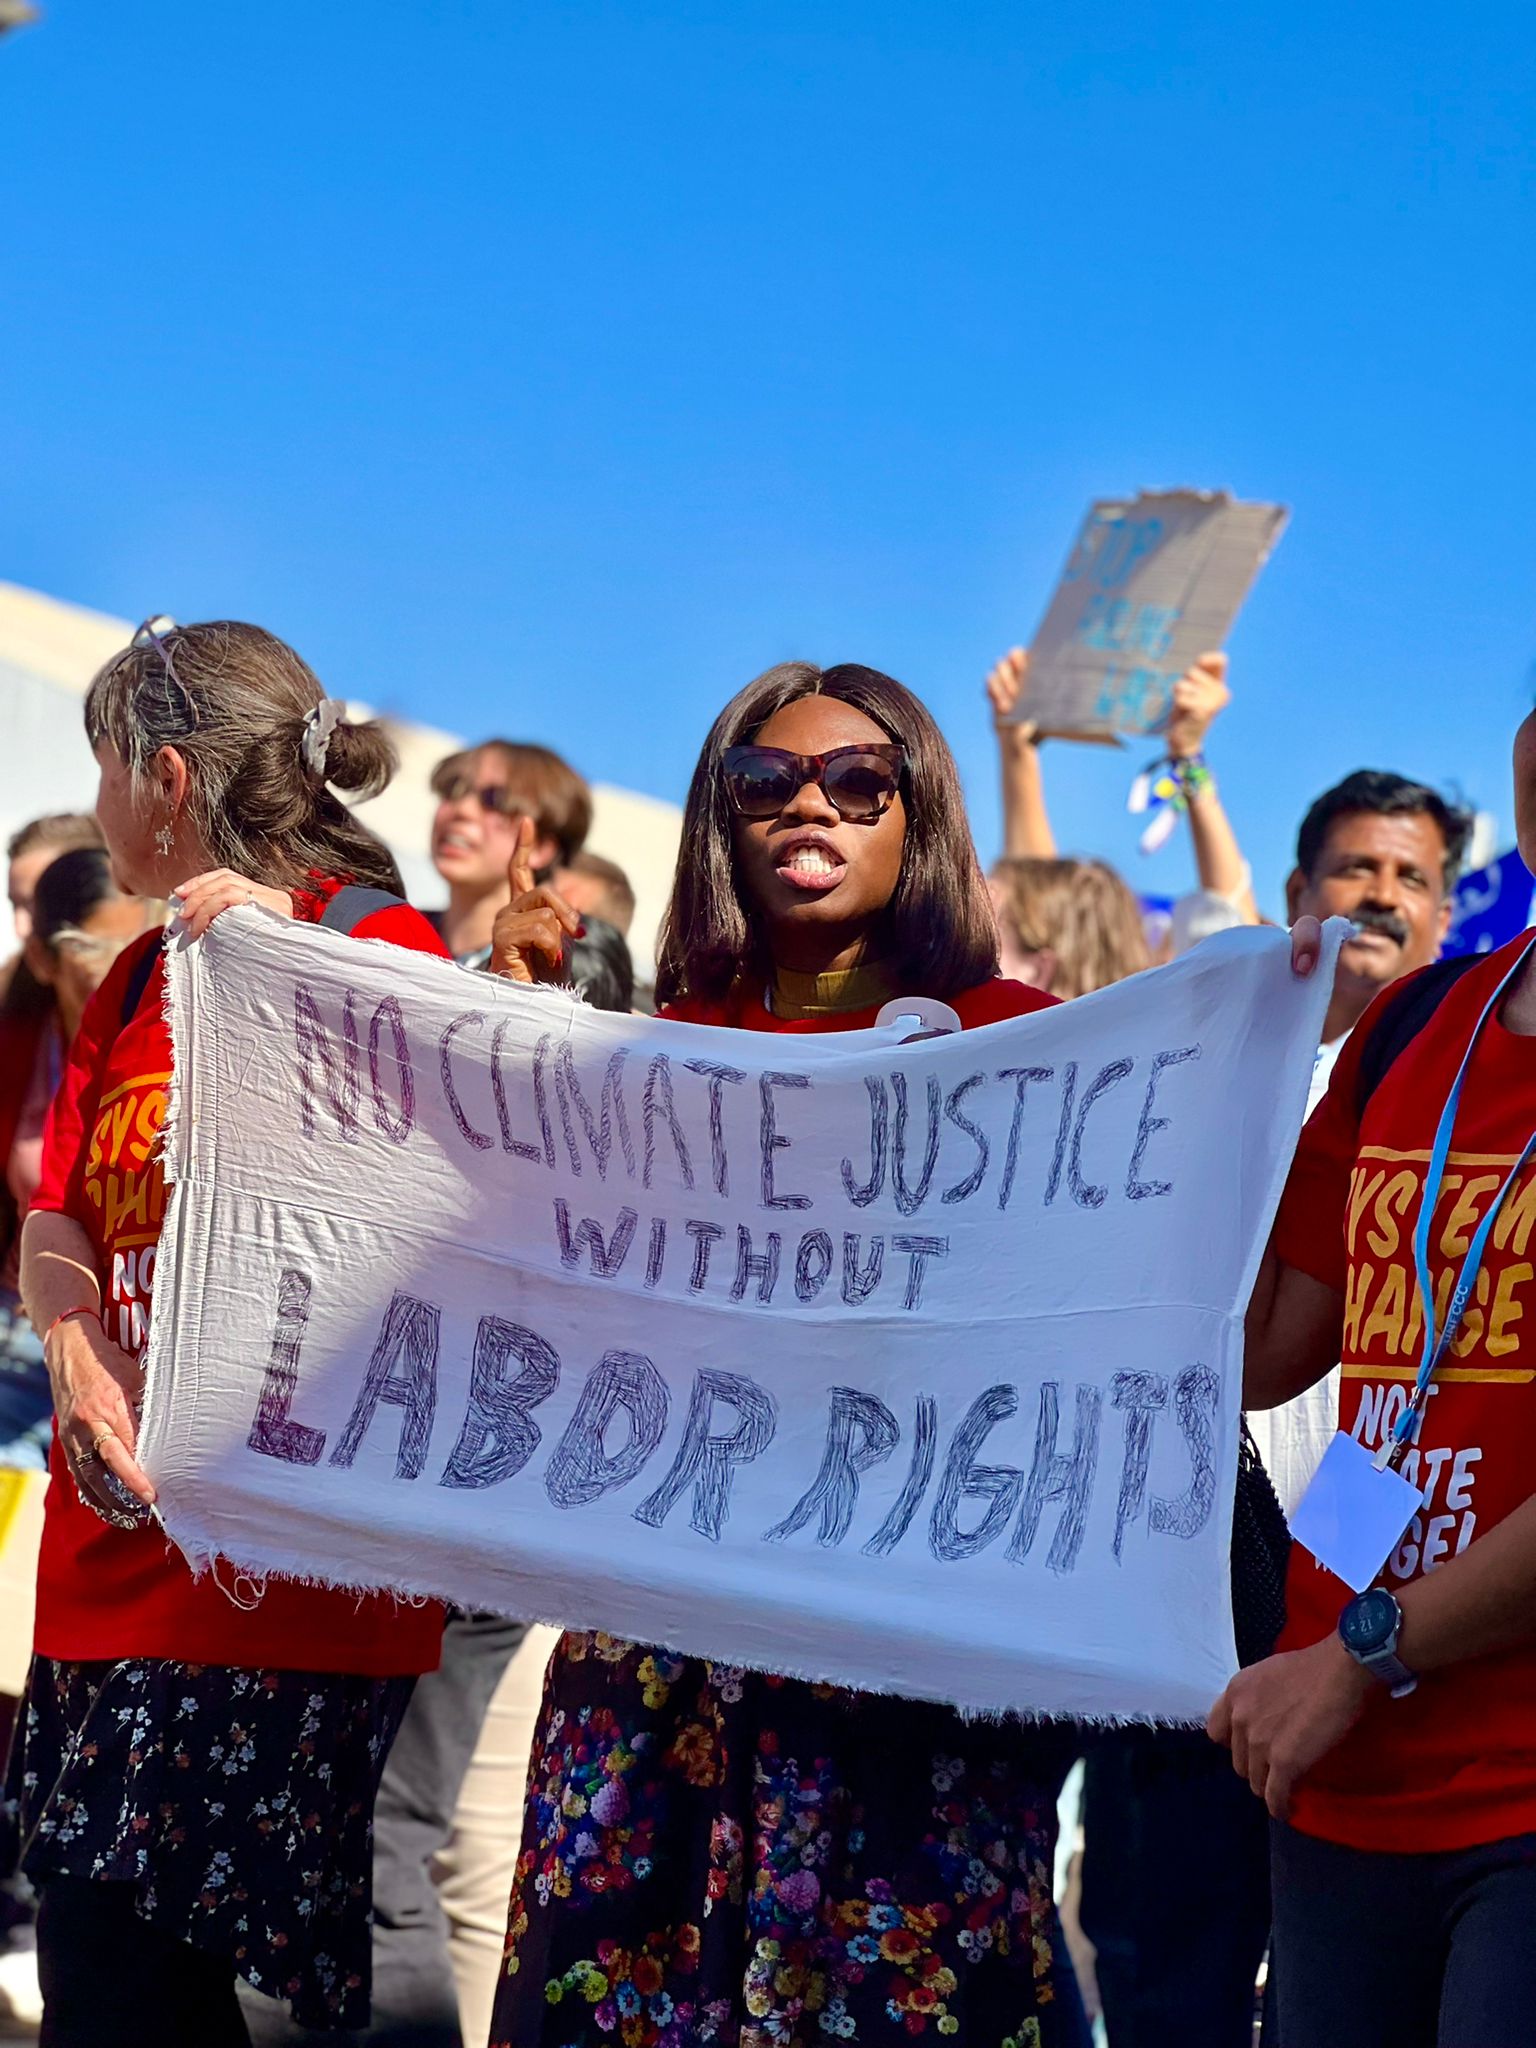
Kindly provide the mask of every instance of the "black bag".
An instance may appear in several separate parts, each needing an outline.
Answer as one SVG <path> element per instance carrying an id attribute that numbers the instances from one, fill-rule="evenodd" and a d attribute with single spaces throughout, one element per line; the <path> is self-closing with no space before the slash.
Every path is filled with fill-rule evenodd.
<path id="1" fill-rule="evenodd" d="M 1356 1110 L 1361 1119 L 1370 1100 L 1394 1062 L 1427 1025 L 1447 993 L 1461 977 L 1487 957 L 1476 953 L 1441 960 L 1408 979 L 1385 1003 L 1362 1053 L 1357 1071 Z"/>
<path id="2" fill-rule="evenodd" d="M 346 885 L 339 889 L 327 903 L 318 922 L 322 926 L 349 934 L 366 918 L 381 910 L 405 906 L 403 899 L 389 892 L 360 885 Z M 120 1026 L 125 1029 L 137 1014 L 163 947 L 156 945 L 147 946 L 125 985 L 120 1014 Z"/>
<path id="3" fill-rule="evenodd" d="M 1286 1621 L 1286 1581 L 1292 1540 L 1281 1504 L 1244 1418 L 1241 1426 L 1231 1542 L 1231 1579 L 1234 1635 L 1239 1665 L 1248 1666 L 1270 1656 Z"/>

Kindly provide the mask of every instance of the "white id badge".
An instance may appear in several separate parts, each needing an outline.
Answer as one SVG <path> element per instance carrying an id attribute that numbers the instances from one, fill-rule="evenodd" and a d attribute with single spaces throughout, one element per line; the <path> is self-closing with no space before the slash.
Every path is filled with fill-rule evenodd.
<path id="1" fill-rule="evenodd" d="M 1373 1584 L 1423 1500 L 1422 1492 L 1393 1470 L 1376 1468 L 1372 1453 L 1351 1436 L 1342 1431 L 1334 1436 L 1307 1490 L 1290 1519 L 1291 1535 L 1357 1594 Z"/>

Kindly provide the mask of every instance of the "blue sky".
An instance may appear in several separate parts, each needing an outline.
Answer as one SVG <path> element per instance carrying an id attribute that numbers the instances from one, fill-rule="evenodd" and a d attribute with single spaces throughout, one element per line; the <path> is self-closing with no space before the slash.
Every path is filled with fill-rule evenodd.
<path id="1" fill-rule="evenodd" d="M 1032 631 L 1087 501 L 1145 484 L 1220 486 L 1289 503 L 1293 522 L 1231 639 L 1236 698 L 1212 754 L 1267 908 L 1276 908 L 1299 814 L 1318 787 L 1364 762 L 1454 782 L 1509 823 L 1508 736 L 1527 704 L 1536 641 L 1536 40 L 1521 6 L 1106 4 L 634 4 L 268 0 L 260 7 L 52 0 L 44 23 L 0 42 L 5 191 L 0 266 L 7 343 L 0 401 L 0 575 L 121 614 L 247 615 L 290 637 L 333 688 L 452 726 L 547 739 L 595 776 L 679 798 L 708 719 L 741 681 L 790 654 L 888 667 L 934 705 L 960 754 L 984 855 L 997 844 L 995 773 L 979 682 L 991 658 Z M 1061 840 L 1120 860 L 1139 887 L 1184 887 L 1187 852 L 1141 859 L 1122 802 L 1140 755 L 1053 746 L 1046 763 Z"/>

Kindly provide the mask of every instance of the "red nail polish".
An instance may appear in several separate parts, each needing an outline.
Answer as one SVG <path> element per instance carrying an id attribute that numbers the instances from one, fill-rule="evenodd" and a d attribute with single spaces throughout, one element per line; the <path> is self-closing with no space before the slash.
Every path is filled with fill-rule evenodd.
<path id="1" fill-rule="evenodd" d="M 575 936 L 578 939 L 584 939 L 587 935 L 587 927 L 583 924 L 579 924 L 576 929 Z"/>

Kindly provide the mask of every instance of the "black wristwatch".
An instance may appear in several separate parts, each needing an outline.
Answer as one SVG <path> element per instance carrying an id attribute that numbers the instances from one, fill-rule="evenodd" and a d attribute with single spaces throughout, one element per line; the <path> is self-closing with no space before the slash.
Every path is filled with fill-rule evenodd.
<path id="1" fill-rule="evenodd" d="M 1354 1597 L 1344 1608 L 1338 1622 L 1338 1636 L 1350 1656 L 1390 1690 L 1392 1698 L 1404 1697 L 1416 1688 L 1419 1677 L 1395 1655 L 1402 1618 L 1398 1600 L 1383 1587 L 1372 1587 Z"/>

